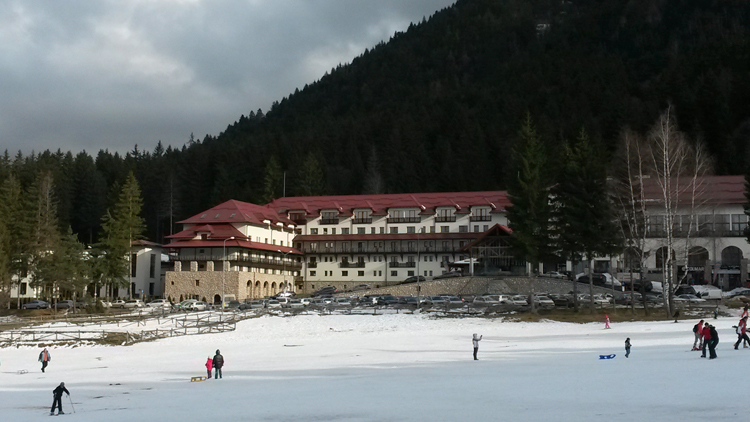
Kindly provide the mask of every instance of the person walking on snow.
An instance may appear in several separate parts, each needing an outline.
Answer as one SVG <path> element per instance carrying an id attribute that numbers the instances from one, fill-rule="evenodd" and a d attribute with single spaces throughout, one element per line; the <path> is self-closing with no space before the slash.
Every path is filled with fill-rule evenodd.
<path id="1" fill-rule="evenodd" d="M 700 320 L 694 327 L 693 330 L 695 338 L 692 350 L 695 351 L 700 350 L 702 347 L 702 332 L 704 320 Z"/>
<path id="2" fill-rule="evenodd" d="M 39 356 L 38 361 L 43 363 L 42 364 L 41 370 L 44 374 L 46 368 L 48 364 L 51 359 L 51 357 L 47 349 L 48 348 L 44 348 L 42 352 L 40 352 Z"/>
<path id="3" fill-rule="evenodd" d="M 610 329 L 610 320 L 608 316 L 608 315 L 605 314 L 605 329 Z"/>
<path id="4" fill-rule="evenodd" d="M 207 371 L 207 379 L 210 379 L 211 377 L 212 370 L 213 366 L 213 361 L 211 357 L 210 356 L 207 358 L 207 362 L 205 364 Z"/>
<path id="5" fill-rule="evenodd" d="M 214 379 L 218 379 L 222 378 L 222 368 L 224 363 L 224 359 L 222 355 L 220 354 L 220 350 L 217 349 L 216 352 L 215 356 L 213 357 L 212 364 L 214 368 L 215 372 L 214 373 Z M 210 372 L 209 375 L 210 377 Z"/>
<path id="6" fill-rule="evenodd" d="M 750 339 L 746 333 L 748 316 L 744 316 L 739 322 L 737 328 L 738 340 L 734 345 L 734 349 L 737 350 L 739 345 L 743 340 L 746 342 L 750 342 Z"/>
<path id="7" fill-rule="evenodd" d="M 477 356 L 478 350 L 479 341 L 481 341 L 483 336 L 477 336 L 479 335 L 475 333 L 474 332 L 472 341 L 473 347 L 473 354 L 474 360 L 478 360 Z"/>
<path id="8" fill-rule="evenodd" d="M 750 314 L 748 310 L 748 306 L 745 306 L 743 309 L 742 314 L 741 312 L 740 318 L 746 317 L 750 316 Z"/>
<path id="9" fill-rule="evenodd" d="M 626 349 L 625 357 L 628 358 L 629 356 L 631 347 L 630 338 L 626 338 L 625 343 L 625 351 Z"/>
<path id="10" fill-rule="evenodd" d="M 710 327 L 708 323 L 706 322 L 703 326 L 702 336 L 703 338 L 702 353 L 701 357 L 704 358 L 706 357 L 706 349 L 708 346 L 710 342 L 711 338 Z"/>
<path id="11" fill-rule="evenodd" d="M 70 395 L 69 391 L 65 387 L 64 382 L 61 382 L 60 385 L 53 390 L 53 403 L 51 408 L 50 415 L 54 415 L 54 411 L 56 406 L 58 409 L 58 415 L 64 414 L 62 407 L 62 402 L 61 398 L 63 393 Z"/>
<path id="12" fill-rule="evenodd" d="M 719 341 L 719 337 L 714 325 L 709 325 L 710 333 L 711 338 L 709 344 L 709 349 L 710 355 L 709 359 L 714 359 L 717 357 L 716 352 L 716 346 L 718 345 Z"/>

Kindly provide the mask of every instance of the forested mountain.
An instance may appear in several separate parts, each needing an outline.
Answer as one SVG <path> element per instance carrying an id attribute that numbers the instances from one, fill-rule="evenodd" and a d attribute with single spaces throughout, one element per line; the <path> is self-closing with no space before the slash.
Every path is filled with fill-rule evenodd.
<path id="1" fill-rule="evenodd" d="M 715 157 L 719 174 L 740 174 L 746 167 L 750 134 L 750 2 L 737 0 L 461 0 L 367 51 L 347 65 L 342 65 L 263 111 L 243 115 L 219 135 L 190 141 L 177 148 L 159 146 L 151 153 L 135 149 L 124 156 L 101 150 L 96 157 L 59 152 L 0 158 L 0 182 L 14 172 L 27 187 L 40 169 L 54 172 L 61 225 L 70 225 L 84 243 L 96 239 L 103 213 L 130 169 L 134 170 L 143 191 L 148 237 L 160 243 L 170 224 L 230 198 L 260 203 L 281 195 L 286 171 L 286 195 L 504 189 L 509 155 L 525 116 L 530 113 L 553 158 L 562 140 L 573 139 L 582 128 L 614 153 L 618 135 L 625 127 L 645 132 L 671 102 L 681 129 L 693 139 L 703 139 Z"/>

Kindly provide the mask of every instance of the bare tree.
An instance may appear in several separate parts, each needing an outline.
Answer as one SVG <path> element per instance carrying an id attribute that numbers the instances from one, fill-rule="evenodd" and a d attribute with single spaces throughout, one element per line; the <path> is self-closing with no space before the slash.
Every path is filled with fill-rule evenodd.
<path id="1" fill-rule="evenodd" d="M 677 265 L 687 266 L 691 252 L 692 238 L 701 231 L 698 216 L 705 206 L 708 195 L 705 176 L 709 175 L 712 165 L 706 149 L 701 142 L 690 142 L 677 128 L 671 105 L 661 116 L 644 140 L 630 131 L 623 132 L 622 138 L 625 164 L 624 173 L 620 178 L 621 197 L 620 202 L 626 236 L 640 260 L 641 269 L 650 254 L 649 246 L 657 251 L 657 258 L 661 259 L 665 298 L 665 310 L 671 316 L 673 312 L 673 295 L 683 280 L 677 280 Z M 656 237 L 660 238 L 657 245 L 648 240 Z"/>

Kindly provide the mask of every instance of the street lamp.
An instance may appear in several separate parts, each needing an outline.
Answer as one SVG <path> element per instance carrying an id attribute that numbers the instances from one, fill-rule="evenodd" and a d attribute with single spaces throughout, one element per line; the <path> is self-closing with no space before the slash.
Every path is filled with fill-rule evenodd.
<path id="1" fill-rule="evenodd" d="M 226 261 L 226 242 L 229 240 L 234 240 L 236 237 L 232 236 L 223 241 L 223 245 L 222 280 L 222 295 L 221 299 L 222 311 L 223 313 L 225 306 L 225 283 Z"/>
<path id="2" fill-rule="evenodd" d="M 283 256 L 282 261 L 283 259 L 283 267 L 284 287 L 284 292 L 287 292 L 286 270 L 286 258 L 289 253 L 291 253 L 291 251 L 287 252 L 282 252 L 280 249 L 276 251 L 284 255 Z"/>

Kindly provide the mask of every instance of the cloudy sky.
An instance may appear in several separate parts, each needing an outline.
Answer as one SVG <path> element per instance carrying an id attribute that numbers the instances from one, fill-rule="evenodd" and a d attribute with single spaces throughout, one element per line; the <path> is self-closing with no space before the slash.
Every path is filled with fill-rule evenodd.
<path id="1" fill-rule="evenodd" d="M 447 6 L 456 0 L 98 0 L 94 1 L 24 0 L 0 0 L 0 150 L 31 152 L 51 149 L 95 154 L 100 149 L 127 152 L 137 144 L 141 150 L 152 150 L 158 141 L 181 148 L 192 132 L 201 140 L 206 134 L 217 135 L 241 115 L 260 108 L 267 110 L 271 103 L 314 81 L 339 63 L 346 63 L 380 41 Z"/>

